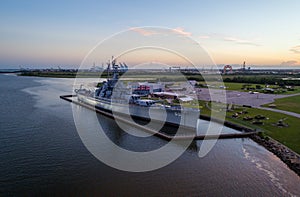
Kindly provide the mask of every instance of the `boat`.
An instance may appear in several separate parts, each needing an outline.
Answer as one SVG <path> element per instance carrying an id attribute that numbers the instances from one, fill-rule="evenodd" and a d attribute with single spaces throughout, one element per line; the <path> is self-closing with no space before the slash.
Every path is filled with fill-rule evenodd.
<path id="1" fill-rule="evenodd" d="M 94 90 L 83 88 L 83 84 L 79 89 L 75 90 L 79 102 L 93 106 L 99 110 L 111 113 L 121 116 L 130 117 L 134 119 L 134 120 L 139 119 L 149 122 L 151 121 L 163 123 L 167 125 L 184 128 L 189 130 L 196 131 L 200 112 L 200 110 L 196 108 L 190 108 L 179 105 L 165 104 L 162 100 L 146 97 L 147 95 L 134 94 L 132 90 L 121 81 L 119 80 L 120 66 L 116 64 L 115 60 L 113 60 L 107 69 L 112 68 L 112 78 L 107 77 L 107 80 L 97 84 Z"/>

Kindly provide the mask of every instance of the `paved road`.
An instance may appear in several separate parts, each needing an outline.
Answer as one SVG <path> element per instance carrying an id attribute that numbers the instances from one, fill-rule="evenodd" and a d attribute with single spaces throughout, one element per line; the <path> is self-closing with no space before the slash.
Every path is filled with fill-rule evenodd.
<path id="1" fill-rule="evenodd" d="M 262 107 L 254 107 L 260 109 L 267 110 L 275 112 L 277 112 L 292 116 L 299 118 L 300 118 L 300 114 L 292 112 L 281 110 L 272 108 Z"/>
<path id="2" fill-rule="evenodd" d="M 277 109 L 271 108 L 261 107 L 261 105 L 271 103 L 275 101 L 275 99 L 296 96 L 300 95 L 300 93 L 294 94 L 285 95 L 271 94 L 258 93 L 256 94 L 251 94 L 247 92 L 231 91 L 226 90 L 226 97 L 224 93 L 225 92 L 224 90 L 214 89 L 201 88 L 200 90 L 201 90 L 198 94 L 198 99 L 200 100 L 204 100 L 208 101 L 210 100 L 218 102 L 229 103 L 241 105 L 247 105 L 251 106 L 255 108 L 267 110 L 281 113 L 293 116 L 299 118 L 300 118 L 300 114 L 292 112 Z"/>
<path id="3" fill-rule="evenodd" d="M 254 107 L 257 106 L 261 106 L 261 105 L 274 102 L 275 99 L 279 98 L 283 98 L 288 96 L 290 95 L 283 95 L 265 94 L 263 93 L 251 94 L 247 92 L 231 91 L 226 91 L 226 98 L 226 103 L 238 104 L 239 105 L 250 105 Z M 222 100 L 223 101 L 222 97 L 225 97 L 223 93 L 225 92 L 224 90 L 213 89 L 201 88 L 201 92 L 198 95 L 198 99 L 203 100 L 207 100 L 207 101 L 211 100 L 217 102 Z"/>

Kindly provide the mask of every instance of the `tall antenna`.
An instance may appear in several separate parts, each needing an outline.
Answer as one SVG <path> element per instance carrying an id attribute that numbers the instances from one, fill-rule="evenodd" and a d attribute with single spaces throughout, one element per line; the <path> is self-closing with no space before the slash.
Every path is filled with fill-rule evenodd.
<path id="1" fill-rule="evenodd" d="M 109 79 L 110 64 L 111 65 L 110 60 L 109 59 L 107 62 L 107 79 Z"/>

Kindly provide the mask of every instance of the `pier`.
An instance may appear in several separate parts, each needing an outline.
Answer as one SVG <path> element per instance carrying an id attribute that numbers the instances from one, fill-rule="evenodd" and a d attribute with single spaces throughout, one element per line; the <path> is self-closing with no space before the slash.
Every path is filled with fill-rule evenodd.
<path id="1" fill-rule="evenodd" d="M 250 131 L 249 129 L 245 129 L 244 132 L 236 133 L 232 133 L 216 135 L 193 135 L 175 136 L 169 135 L 164 133 L 158 132 L 150 128 L 148 128 L 138 124 L 134 124 L 126 119 L 120 116 L 117 116 L 107 112 L 98 109 L 90 105 L 71 99 L 78 96 L 74 95 L 61 95 L 60 98 L 67 101 L 81 106 L 97 112 L 98 113 L 114 119 L 116 119 L 130 125 L 132 125 L 137 128 L 143 130 L 156 136 L 160 138 L 168 141 L 173 140 L 191 140 L 189 139 L 197 140 L 201 140 L 222 139 L 242 138 L 246 138 L 249 137 L 258 133 L 257 131 Z M 242 130 L 244 129 L 240 129 L 238 130 Z M 208 118 L 203 118 L 206 119 Z"/>

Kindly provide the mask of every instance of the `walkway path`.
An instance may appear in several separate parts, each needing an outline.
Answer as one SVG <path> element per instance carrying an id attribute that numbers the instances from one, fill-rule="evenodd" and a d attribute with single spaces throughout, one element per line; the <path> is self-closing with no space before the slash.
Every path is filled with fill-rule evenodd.
<path id="1" fill-rule="evenodd" d="M 292 116 L 299 118 L 300 118 L 300 114 L 294 112 L 286 111 L 278 109 L 263 107 L 256 107 L 254 108 L 260 109 L 267 110 L 280 113 Z"/>
<path id="2" fill-rule="evenodd" d="M 300 118 L 300 114 L 293 112 L 283 110 L 272 108 L 257 106 L 259 107 L 255 107 L 259 109 L 267 110 L 275 112 L 277 112 L 292 116 L 299 118 Z M 300 93 L 296 93 L 298 94 L 281 95 L 282 97 L 280 98 L 283 98 L 295 96 L 299 96 L 300 94 Z"/>

